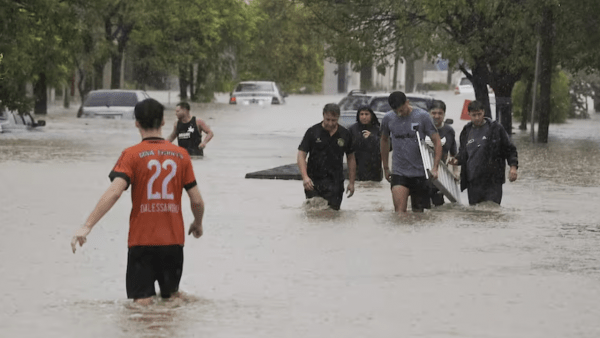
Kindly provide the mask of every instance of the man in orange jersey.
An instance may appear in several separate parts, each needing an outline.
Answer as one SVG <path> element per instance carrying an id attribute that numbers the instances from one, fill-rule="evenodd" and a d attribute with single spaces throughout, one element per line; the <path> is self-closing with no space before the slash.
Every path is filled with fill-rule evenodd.
<path id="1" fill-rule="evenodd" d="M 188 234 L 193 234 L 198 239 L 203 233 L 202 223 L 204 204 L 196 182 L 190 157 L 184 149 L 163 139 L 161 129 L 164 124 L 164 107 L 154 99 L 146 99 L 135 106 L 135 124 L 141 134 L 142 142 L 124 150 L 110 174 L 111 184 L 103 195 L 83 226 L 75 232 L 71 242 L 72 251 L 75 253 L 77 243 L 82 246 L 93 227 L 113 206 L 131 183 L 132 189 L 132 205 L 128 243 L 129 248 L 126 281 L 127 297 L 140 304 L 147 305 L 152 304 L 152 296 L 156 295 L 154 284 L 158 280 L 162 299 L 180 295 L 178 290 L 183 266 L 183 249 L 185 232 L 181 208 L 182 190 L 186 190 L 190 198 L 192 212 L 195 218 L 189 228 Z"/>

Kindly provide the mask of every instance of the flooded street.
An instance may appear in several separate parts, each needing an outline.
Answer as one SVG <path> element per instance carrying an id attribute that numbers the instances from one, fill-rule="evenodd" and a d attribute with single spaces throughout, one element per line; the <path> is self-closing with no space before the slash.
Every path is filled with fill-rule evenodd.
<path id="1" fill-rule="evenodd" d="M 0 134 L 0 276 L 0 329 L 3 337 L 337 337 L 531 338 L 600 337 L 600 224 L 599 217 L 600 185 L 600 114 L 593 114 L 591 120 L 571 120 L 565 125 L 550 125 L 550 144 L 530 144 L 530 132 L 515 130 L 514 141 L 519 152 L 519 180 L 505 184 L 502 206 L 468 206 L 466 192 L 462 194 L 463 205 L 448 204 L 421 215 L 395 216 L 388 183 L 358 183 L 353 198 L 343 200 L 340 212 L 306 206 L 301 181 L 244 179 L 244 174 L 296 162 L 297 148 L 306 129 L 321 120 L 324 103 L 338 102 L 343 96 L 289 96 L 286 105 L 263 107 L 231 106 L 226 104 L 228 96 L 218 96 L 218 103 L 192 107 L 192 114 L 204 119 L 216 134 L 205 150 L 205 158 L 192 161 L 206 207 L 203 238 L 186 237 L 184 270 L 180 288 L 189 296 L 187 301 L 161 302 L 147 308 L 133 306 L 126 298 L 125 287 L 130 190 L 126 191 L 116 205 L 94 228 L 86 244 L 73 255 L 70 246 L 71 235 L 81 226 L 109 184 L 108 175 L 123 149 L 141 141 L 132 121 L 75 118 L 75 107 L 67 111 L 55 107 L 45 119 L 48 124 L 38 131 Z M 457 137 L 466 122 L 459 119 L 465 97 L 441 91 L 434 94 L 448 104 L 447 118 L 453 118 Z M 168 135 L 176 118 L 171 100 L 162 134 Z M 183 207 L 186 228 L 193 219 L 185 193 Z M 163 93 L 149 94 L 166 103 Z"/>

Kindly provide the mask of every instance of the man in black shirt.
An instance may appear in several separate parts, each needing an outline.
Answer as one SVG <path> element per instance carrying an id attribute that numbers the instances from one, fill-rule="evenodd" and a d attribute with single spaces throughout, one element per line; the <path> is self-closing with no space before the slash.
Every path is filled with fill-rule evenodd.
<path id="1" fill-rule="evenodd" d="M 213 138 L 214 134 L 208 125 L 201 119 L 195 117 L 190 114 L 190 105 L 186 102 L 179 102 L 176 107 L 176 114 L 177 120 L 174 125 L 173 131 L 167 139 L 172 142 L 177 138 L 179 146 L 184 148 L 188 151 L 189 155 L 196 156 L 202 156 L 204 155 L 203 151 L 209 141 Z M 206 138 L 202 142 L 202 132 L 206 133 Z"/>
<path id="2" fill-rule="evenodd" d="M 460 146 L 458 154 L 450 163 L 454 165 L 461 165 L 461 190 L 467 189 L 470 206 L 485 201 L 492 201 L 500 205 L 502 198 L 502 186 L 505 182 L 506 162 L 510 165 L 509 176 L 509 182 L 517 180 L 518 156 L 517 151 L 503 127 L 495 121 L 485 117 L 482 103 L 478 101 L 472 101 L 467 108 L 471 121 L 463 129 L 460 135 Z"/>
<path id="3" fill-rule="evenodd" d="M 323 121 L 309 128 L 298 148 L 297 162 L 302 176 L 306 199 L 319 196 L 327 200 L 330 207 L 335 210 L 340 210 L 344 189 L 343 157 L 346 153 L 348 166 L 349 182 L 346 190 L 349 198 L 353 195 L 356 172 L 356 166 L 351 134 L 347 129 L 339 125 L 340 109 L 337 104 L 329 103 L 323 109 Z"/>

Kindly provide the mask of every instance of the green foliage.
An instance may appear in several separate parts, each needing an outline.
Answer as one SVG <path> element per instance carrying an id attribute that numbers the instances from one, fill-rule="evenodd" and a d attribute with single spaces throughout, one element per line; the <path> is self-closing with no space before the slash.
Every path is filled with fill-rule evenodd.
<path id="1" fill-rule="evenodd" d="M 240 80 L 272 80 L 280 84 L 285 91 L 292 92 L 297 92 L 303 87 L 310 87 L 320 91 L 322 81 L 324 56 L 323 43 L 319 37 L 311 32 L 308 22 L 313 14 L 304 6 L 288 0 L 254 0 L 248 8 L 256 19 L 256 26 L 248 42 L 241 46 L 238 54 L 238 76 Z"/>
<path id="2" fill-rule="evenodd" d="M 570 117 L 572 111 L 570 91 L 569 80 L 565 72 L 560 70 L 554 72 L 552 76 L 552 89 L 551 100 L 550 123 L 563 123 Z M 513 106 L 513 115 L 517 120 L 521 120 L 523 113 L 522 109 L 524 100 L 531 100 L 531 97 L 525 97 L 526 88 L 527 84 L 522 81 L 518 81 L 515 85 L 512 92 Z M 540 111 L 536 109 L 535 116 L 537 121 L 540 115 Z M 539 103 L 539 84 L 538 87 L 536 99 Z M 536 106 L 539 110 L 540 105 L 536 102 Z M 528 116 L 532 113 L 530 112 L 525 112 Z"/>

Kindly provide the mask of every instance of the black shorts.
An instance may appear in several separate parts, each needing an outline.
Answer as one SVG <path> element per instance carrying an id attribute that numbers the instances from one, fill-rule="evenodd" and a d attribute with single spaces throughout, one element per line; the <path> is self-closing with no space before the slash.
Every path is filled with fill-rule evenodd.
<path id="1" fill-rule="evenodd" d="M 134 299 L 147 298 L 156 295 L 154 284 L 157 280 L 158 282 L 162 298 L 168 298 L 179 289 L 179 285 L 182 274 L 183 262 L 183 246 L 179 245 L 170 245 L 166 246 L 134 246 L 129 248 L 126 281 L 127 298 Z"/>
<path id="2" fill-rule="evenodd" d="M 428 181 L 425 177 L 408 177 L 397 175 L 391 175 L 391 186 L 392 188 L 397 185 L 403 186 L 409 189 L 409 194 L 411 198 L 411 206 L 413 211 L 420 211 L 431 208 Z"/>
<path id="3" fill-rule="evenodd" d="M 327 200 L 330 207 L 335 210 L 339 210 L 340 208 L 344 192 L 344 186 L 343 181 L 336 181 L 329 179 L 323 179 L 319 180 L 313 180 L 314 189 L 309 191 L 305 189 L 305 195 L 307 199 L 319 196 Z"/>

